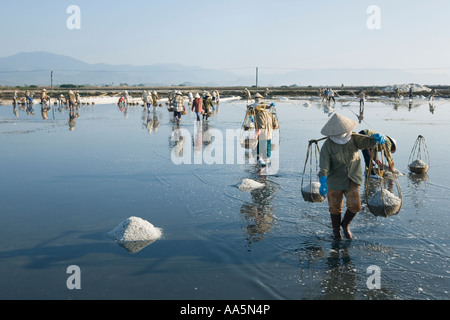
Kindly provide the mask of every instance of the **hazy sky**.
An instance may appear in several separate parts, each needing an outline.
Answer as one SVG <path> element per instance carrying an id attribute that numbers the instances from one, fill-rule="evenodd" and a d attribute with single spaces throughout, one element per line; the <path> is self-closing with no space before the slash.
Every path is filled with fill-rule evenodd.
<path id="1" fill-rule="evenodd" d="M 182 0 L 132 0 L 128 1 L 78 0 L 65 1 L 59 0 L 17 0 L 13 1 L 3 1 L 0 13 L 0 56 L 5 57 L 19 52 L 44 51 L 71 56 L 89 63 L 148 65 L 158 63 L 177 63 L 208 68 L 238 69 L 257 66 L 282 70 L 301 68 L 373 68 L 449 70 L 450 66 L 450 0 L 413 1 L 359 1 L 241 0 Z M 80 9 L 80 29 L 68 29 L 67 20 L 73 15 L 66 13 L 69 5 L 77 5 Z M 378 5 L 380 29 L 370 29 L 367 25 L 368 20 L 375 17 L 366 11 L 370 5 Z"/>

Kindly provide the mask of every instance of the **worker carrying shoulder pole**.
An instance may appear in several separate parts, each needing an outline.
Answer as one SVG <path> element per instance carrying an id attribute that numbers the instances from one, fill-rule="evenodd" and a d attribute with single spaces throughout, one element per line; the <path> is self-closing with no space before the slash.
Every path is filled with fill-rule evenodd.
<path id="1" fill-rule="evenodd" d="M 383 135 L 376 133 L 371 137 L 362 135 L 352 132 L 357 126 L 357 122 L 336 113 L 335 113 L 325 125 L 321 131 L 322 134 L 327 137 L 320 151 L 319 169 L 320 195 L 327 196 L 333 231 L 333 235 L 336 240 L 341 240 L 340 227 L 342 227 L 344 234 L 347 239 L 352 239 L 352 235 L 349 228 L 350 223 L 356 215 L 361 209 L 360 187 L 363 183 L 363 179 L 359 149 L 366 149 L 374 147 L 377 143 L 384 144 L 386 139 Z M 347 209 L 341 222 L 341 216 L 343 209 L 344 197 L 345 195 Z"/>

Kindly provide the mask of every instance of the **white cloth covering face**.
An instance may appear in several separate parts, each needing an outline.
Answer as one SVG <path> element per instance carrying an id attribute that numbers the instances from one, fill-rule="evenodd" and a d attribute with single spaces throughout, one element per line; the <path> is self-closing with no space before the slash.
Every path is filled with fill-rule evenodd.
<path id="1" fill-rule="evenodd" d="M 336 143 L 342 145 L 347 143 L 351 139 L 352 133 L 351 131 L 344 133 L 339 135 L 331 136 L 330 137 L 331 140 Z"/>

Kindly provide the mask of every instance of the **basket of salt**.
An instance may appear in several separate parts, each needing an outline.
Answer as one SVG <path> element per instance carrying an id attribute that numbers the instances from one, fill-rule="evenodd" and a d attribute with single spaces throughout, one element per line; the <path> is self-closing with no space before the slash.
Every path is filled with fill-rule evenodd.
<path id="1" fill-rule="evenodd" d="M 409 170 L 413 173 L 419 174 L 423 174 L 427 172 L 429 168 L 429 155 L 425 141 L 425 139 L 423 136 L 419 135 L 416 141 L 410 154 L 409 161 L 408 160 L 409 165 L 408 166 Z"/>
<path id="2" fill-rule="evenodd" d="M 319 193 L 320 183 L 318 182 L 313 182 L 304 186 L 303 186 L 301 190 L 302 194 L 304 200 L 310 202 L 322 202 L 326 199 Z"/>
<path id="3" fill-rule="evenodd" d="M 369 173 L 373 170 L 378 173 L 380 179 L 372 179 L 368 176 L 366 177 L 365 190 L 365 198 L 367 206 L 370 212 L 376 216 L 387 217 L 398 214 L 402 205 L 402 193 L 397 178 L 397 174 L 395 172 L 385 172 L 385 166 L 383 163 L 385 148 L 378 145 L 371 149 L 371 158 L 368 170 Z M 381 159 L 381 162 L 374 167 L 373 166 L 374 159 Z"/>
<path id="4" fill-rule="evenodd" d="M 409 169 L 412 173 L 423 174 L 427 172 L 429 167 L 428 166 L 425 162 L 420 159 L 417 159 L 408 165 Z"/>
<path id="5" fill-rule="evenodd" d="M 240 141 L 241 146 L 246 149 L 252 149 L 256 148 L 258 141 L 257 139 L 253 139 L 253 138 L 246 137 L 245 139 Z"/>
<path id="6" fill-rule="evenodd" d="M 313 181 L 313 176 L 318 177 L 318 158 L 320 151 L 317 140 L 310 140 L 309 143 L 304 167 L 303 172 L 301 184 L 301 189 L 302 195 L 304 200 L 308 202 L 322 202 L 326 199 L 319 192 L 320 187 L 320 183 L 317 181 Z M 309 184 L 304 184 L 305 175 L 307 167 L 309 170 Z M 316 160 L 313 164 L 313 157 Z"/>
<path id="7" fill-rule="evenodd" d="M 258 143 L 258 139 L 254 137 L 256 137 L 256 135 L 255 124 L 253 120 L 253 110 L 248 109 L 245 115 L 244 120 L 241 126 L 240 135 L 240 143 L 242 148 L 249 149 L 254 149 L 256 148 Z"/>
<path id="8" fill-rule="evenodd" d="M 380 189 L 375 192 L 367 201 L 367 205 L 369 209 L 375 216 L 379 216 L 388 217 L 397 214 L 400 210 L 402 203 L 402 199 L 398 197 L 393 193 L 386 189 Z"/>

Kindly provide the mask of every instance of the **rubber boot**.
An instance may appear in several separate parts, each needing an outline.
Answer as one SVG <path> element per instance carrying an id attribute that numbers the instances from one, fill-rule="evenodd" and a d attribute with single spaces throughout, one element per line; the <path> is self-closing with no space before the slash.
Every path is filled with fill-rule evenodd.
<path id="1" fill-rule="evenodd" d="M 341 240 L 340 228 L 341 224 L 341 215 L 339 214 L 330 214 L 332 224 L 333 234 L 335 240 Z"/>
<path id="2" fill-rule="evenodd" d="M 352 212 L 347 209 L 341 223 L 342 229 L 343 227 L 344 236 L 348 239 L 352 239 L 352 235 L 349 228 L 350 223 L 356 215 L 357 214 Z"/>

